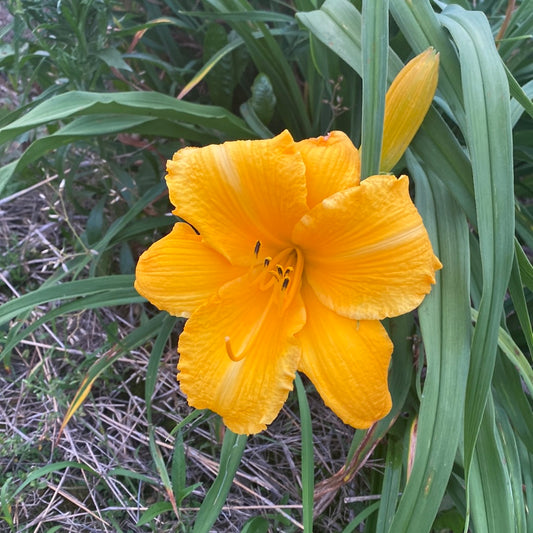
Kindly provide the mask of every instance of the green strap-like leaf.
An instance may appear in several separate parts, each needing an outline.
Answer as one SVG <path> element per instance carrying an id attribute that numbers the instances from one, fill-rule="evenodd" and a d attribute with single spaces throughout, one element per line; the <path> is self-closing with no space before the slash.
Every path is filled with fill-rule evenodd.
<path id="1" fill-rule="evenodd" d="M 434 47 L 439 54 L 440 59 L 439 66 L 439 74 L 438 91 L 445 96 L 445 102 L 449 107 L 459 124 L 464 124 L 464 108 L 460 82 L 461 76 L 457 56 L 446 32 L 439 22 L 436 14 L 430 4 L 429 0 L 418 0 L 414 2 L 407 2 L 403 0 L 391 0 L 391 12 L 403 35 L 417 54 L 422 52 L 430 46 Z"/>
<path id="2" fill-rule="evenodd" d="M 395 441 L 391 439 L 388 441 L 384 475 L 383 476 L 383 484 L 381 490 L 381 497 L 379 510 L 377 518 L 376 533 L 385 533 L 388 531 L 393 519 L 401 490 L 401 485 L 403 453 L 403 441 Z"/>
<path id="3" fill-rule="evenodd" d="M 381 155 L 385 101 L 385 96 L 387 89 L 387 71 L 389 50 L 388 43 L 389 28 L 388 23 L 388 0 L 363 0 L 362 23 L 362 77 L 363 81 L 362 108 L 361 171 L 361 179 L 379 173 Z"/>
<path id="4" fill-rule="evenodd" d="M 489 393 L 479 430 L 479 440 L 475 448 L 469 468 L 469 493 L 471 504 L 471 512 L 475 530 L 489 533 L 512 532 L 517 531 L 515 527 L 514 508 L 509 472 L 506 470 L 505 459 L 498 442 L 497 431 L 492 395 Z M 465 533 L 467 530 L 467 524 L 465 524 Z"/>
<path id="5" fill-rule="evenodd" d="M 73 117 L 79 117 L 52 135 L 41 137 L 31 144 L 20 158 L 0 168 L 0 194 L 13 174 L 43 155 L 63 145 L 78 139 L 126 131 L 161 137 L 182 138 L 201 143 L 215 142 L 221 139 L 236 139 L 254 137 L 254 132 L 245 125 L 244 121 L 221 107 L 209 106 L 181 101 L 164 94 L 152 92 L 98 93 L 78 91 L 71 92 L 55 96 L 39 104 L 23 116 L 0 129 L 0 144 L 15 138 L 20 134 L 42 125 Z M 97 115 L 89 117 L 84 115 Z"/>
<path id="6" fill-rule="evenodd" d="M 41 103 L 17 120 L 0 129 L 0 144 L 42 124 L 46 124 L 78 115 L 97 114 L 107 115 L 112 114 L 122 114 L 149 117 L 156 117 L 215 129 L 225 133 L 230 138 L 244 138 L 249 137 L 251 133 L 242 120 L 223 108 L 181 101 L 161 93 L 149 92 L 94 93 L 79 91 L 72 91 L 67 93 L 55 96 Z"/>
<path id="7" fill-rule="evenodd" d="M 354 6 L 346 0 L 326 0 L 319 10 L 297 13 L 296 18 L 306 26 L 310 32 L 332 50 L 357 72 L 362 75 L 361 15 Z"/>
<path id="8" fill-rule="evenodd" d="M 467 480 L 491 382 L 496 354 L 498 329 L 514 254 L 514 206 L 510 98 L 507 77 L 493 40 L 492 32 L 485 16 L 479 12 L 468 12 L 456 6 L 449 6 L 441 16 L 441 21 L 450 32 L 459 52 L 466 117 L 466 128 L 464 132 L 472 163 L 473 171 L 483 284 L 478 320 L 473 335 L 464 424 L 465 472 Z"/>
<path id="9" fill-rule="evenodd" d="M 166 314 L 164 318 L 155 341 L 152 347 L 150 358 L 146 372 L 145 385 L 145 397 L 147 417 L 148 422 L 152 423 L 152 398 L 159 371 L 159 365 L 164 349 L 167 344 L 170 335 L 173 329 L 176 324 L 177 318 L 171 315 Z M 176 361 L 177 359 L 177 351 L 176 353 Z"/>
<path id="10" fill-rule="evenodd" d="M 193 533 L 208 533 L 218 517 L 225 502 L 242 457 L 247 440 L 247 436 L 235 434 L 226 428 L 222 448 L 220 460 L 219 471 L 215 480 L 206 495 L 199 509 L 194 526 Z"/>
<path id="11" fill-rule="evenodd" d="M 468 226 L 464 214 L 444 186 L 436 179 L 429 180 L 418 163 L 408 152 L 407 159 L 410 170 L 415 179 L 417 205 L 422 215 L 436 254 L 443 264 L 443 268 L 437 275 L 437 283 L 419 308 L 420 325 L 426 353 L 427 371 L 420 408 L 416 437 L 416 448 L 412 471 L 389 529 L 390 533 L 414 531 L 418 533 L 429 532 L 442 500 L 452 468 L 461 434 L 471 335 L 469 289 L 470 268 L 469 257 Z"/>
<path id="12" fill-rule="evenodd" d="M 302 485 L 303 523 L 304 527 L 304 531 L 312 533 L 313 527 L 313 507 L 314 485 L 314 466 L 313 445 L 311 416 L 305 388 L 299 375 L 300 374 L 296 374 L 295 382 L 300 412 L 302 447 L 301 455 Z"/>

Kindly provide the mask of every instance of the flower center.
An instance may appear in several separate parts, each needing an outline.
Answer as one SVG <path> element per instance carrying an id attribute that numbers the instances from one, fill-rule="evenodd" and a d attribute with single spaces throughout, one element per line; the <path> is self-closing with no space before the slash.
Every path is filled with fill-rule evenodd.
<path id="1" fill-rule="evenodd" d="M 254 250 L 255 260 L 250 270 L 250 286 L 257 288 L 261 291 L 271 290 L 269 300 L 260 317 L 248 333 L 242 343 L 240 349 L 236 354 L 232 348 L 230 336 L 225 337 L 226 352 L 231 360 L 237 362 L 243 359 L 247 353 L 247 349 L 255 340 L 269 314 L 273 311 L 280 315 L 286 311 L 300 289 L 304 262 L 302 252 L 296 248 L 286 248 L 273 257 L 267 256 L 260 259 L 261 242 L 257 241 Z"/>
<path id="2" fill-rule="evenodd" d="M 303 270 L 303 254 L 296 248 L 286 248 L 273 257 L 268 256 L 263 258 L 262 262 L 257 264 L 252 268 L 253 278 L 252 284 L 258 286 L 261 291 L 263 291 L 273 288 L 272 294 L 281 306 L 281 313 L 285 311 L 300 288 L 301 278 Z M 254 251 L 254 255 L 258 259 L 261 246 L 260 241 L 257 241 Z"/>

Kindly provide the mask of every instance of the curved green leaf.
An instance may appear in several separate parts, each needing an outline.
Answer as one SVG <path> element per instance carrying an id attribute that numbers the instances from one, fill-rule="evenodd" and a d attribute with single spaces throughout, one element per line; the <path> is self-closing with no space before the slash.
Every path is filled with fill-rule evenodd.
<path id="1" fill-rule="evenodd" d="M 441 16 L 441 21 L 450 32 L 459 52 L 466 117 L 466 129 L 464 133 L 472 162 L 474 181 L 483 284 L 478 320 L 474 331 L 467 391 L 464 427 L 465 451 L 465 469 L 467 480 L 491 382 L 496 356 L 498 329 L 514 254 L 514 207 L 510 97 L 507 77 L 494 43 L 490 27 L 484 15 L 478 12 L 468 12 L 456 6 L 449 6 Z M 502 531 L 496 528 L 490 531 Z"/>
<path id="2" fill-rule="evenodd" d="M 443 185 L 436 179 L 429 180 L 417 161 L 408 152 L 408 164 L 416 183 L 416 201 L 431 239 L 435 253 L 444 265 L 442 270 L 437 273 L 437 283 L 419 308 L 420 325 L 427 359 L 427 368 L 417 428 L 415 456 L 411 473 L 389 531 L 393 533 L 400 531 L 429 532 L 441 503 L 451 472 L 461 433 L 469 357 L 471 332 L 469 290 L 469 257 L 468 226 L 464 214 Z"/>

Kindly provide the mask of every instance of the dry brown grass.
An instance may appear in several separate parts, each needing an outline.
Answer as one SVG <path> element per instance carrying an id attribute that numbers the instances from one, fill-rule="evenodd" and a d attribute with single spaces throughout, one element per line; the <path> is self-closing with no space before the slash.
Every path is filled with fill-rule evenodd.
<path id="1" fill-rule="evenodd" d="M 133 305 L 128 308 L 91 310 L 65 316 L 42 327 L 20 344 L 12 355 L 9 369 L 0 369 L 0 486 L 6 485 L 6 495 L 12 494 L 33 469 L 50 464 L 71 460 L 92 469 L 88 471 L 72 466 L 57 470 L 29 484 L 11 503 L 12 528 L 0 520 L 0 531 L 44 532 L 57 525 L 60 532 L 171 531 L 189 531 L 198 507 L 217 473 L 223 428 L 215 416 L 208 416 L 184 429 L 188 484 L 201 483 L 183 503 L 179 518 L 168 512 L 144 526 L 135 526 L 144 511 L 153 503 L 168 500 L 151 455 L 149 445 L 149 425 L 144 397 L 144 382 L 150 354 L 150 345 L 136 350 L 120 360 L 97 381 L 90 394 L 58 440 L 59 429 L 67 408 L 89 367 L 103 352 L 111 324 L 119 338 L 136 328 L 139 306 Z M 238 532 L 251 516 L 266 516 L 271 524 L 271 531 L 301 531 L 300 428 L 296 398 L 291 397 L 277 420 L 263 433 L 249 440 L 229 497 L 213 531 Z M 35 188 L 0 204 L 0 303 L 37 287 L 74 255 L 72 231 L 81 233 L 85 220 L 67 209 L 57 180 L 53 176 Z M 174 443 L 173 429 L 191 412 L 176 383 L 175 370 L 177 359 L 175 334 L 165 351 L 160 367 L 153 402 L 153 419 L 157 444 L 169 466 L 172 459 Z M 313 419 L 316 482 L 329 478 L 343 466 L 353 434 L 326 408 L 314 393 L 309 398 Z M 333 501 L 317 519 L 316 531 L 338 531 L 353 517 L 356 507 L 344 504 L 344 498 L 368 492 L 360 477 L 340 489 Z M 27 321 L 36 320 L 46 309 L 35 309 Z"/>

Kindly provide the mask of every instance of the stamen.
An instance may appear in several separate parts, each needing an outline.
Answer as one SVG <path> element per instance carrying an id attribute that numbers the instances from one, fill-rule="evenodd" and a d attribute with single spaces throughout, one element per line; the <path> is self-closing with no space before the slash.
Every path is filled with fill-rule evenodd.
<path id="1" fill-rule="evenodd" d="M 244 349 L 242 353 L 237 356 L 234 355 L 231 345 L 230 338 L 231 337 L 227 336 L 225 338 L 225 345 L 228 356 L 232 361 L 237 362 L 241 361 L 244 358 L 245 354 Z"/>
<path id="2" fill-rule="evenodd" d="M 295 248 L 287 248 L 273 257 L 266 257 L 263 261 L 263 272 L 257 273 L 253 283 L 257 285 L 261 291 L 266 290 L 277 284 L 279 289 L 286 294 L 283 298 L 282 308 L 285 309 L 299 289 L 303 266 L 303 258 L 300 251 Z M 272 265 L 276 266 L 273 268 L 268 268 Z"/>
<path id="3" fill-rule="evenodd" d="M 289 267 L 285 270 L 291 269 L 284 278 L 282 285 L 282 289 L 285 289 L 282 308 L 281 312 L 285 312 L 287 310 L 300 288 L 300 281 L 302 276 L 304 263 L 302 254 L 298 248 L 296 248 L 291 252 L 296 254 L 295 261 L 292 267 Z M 288 279 L 287 283 L 285 283 L 285 279 Z"/>
<path id="4" fill-rule="evenodd" d="M 260 250 L 261 244 L 262 243 L 258 240 L 255 245 L 254 252 L 255 257 L 257 258 Z"/>

